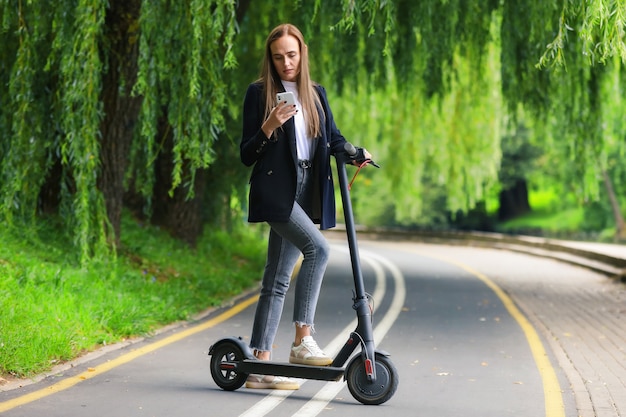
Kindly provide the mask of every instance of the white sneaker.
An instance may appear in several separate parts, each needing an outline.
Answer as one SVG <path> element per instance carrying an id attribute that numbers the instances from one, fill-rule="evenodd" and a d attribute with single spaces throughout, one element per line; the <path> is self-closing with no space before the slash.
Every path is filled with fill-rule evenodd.
<path id="1" fill-rule="evenodd" d="M 261 389 L 293 390 L 298 390 L 300 386 L 297 382 L 291 379 L 283 377 L 277 376 L 253 374 L 250 374 L 246 381 L 246 388 Z"/>
<path id="2" fill-rule="evenodd" d="M 300 345 L 296 346 L 292 346 L 290 354 L 289 362 L 295 364 L 299 364 L 315 366 L 329 366 L 332 362 L 332 358 L 328 357 L 318 346 L 317 344 L 311 336 L 305 336 L 301 341 Z"/>

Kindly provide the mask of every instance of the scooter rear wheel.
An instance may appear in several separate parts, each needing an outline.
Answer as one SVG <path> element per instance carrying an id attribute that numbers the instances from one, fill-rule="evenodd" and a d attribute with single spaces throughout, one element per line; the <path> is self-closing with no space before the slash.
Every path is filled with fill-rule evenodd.
<path id="1" fill-rule="evenodd" d="M 365 365 L 362 355 L 356 356 L 348 366 L 346 373 L 347 386 L 350 392 L 355 399 L 360 402 L 367 405 L 379 405 L 389 400 L 394 394 L 398 385 L 398 377 L 396 368 L 388 357 L 382 354 L 375 353 L 376 381 L 372 382 L 368 380 L 366 372 Z"/>
<path id="2" fill-rule="evenodd" d="M 230 366 L 226 363 L 238 362 L 244 360 L 244 355 L 240 347 L 237 344 L 227 341 L 217 344 L 213 349 L 210 365 L 211 374 L 216 384 L 223 389 L 227 391 L 234 391 L 241 387 L 245 382 L 248 375 L 237 372 Z"/>

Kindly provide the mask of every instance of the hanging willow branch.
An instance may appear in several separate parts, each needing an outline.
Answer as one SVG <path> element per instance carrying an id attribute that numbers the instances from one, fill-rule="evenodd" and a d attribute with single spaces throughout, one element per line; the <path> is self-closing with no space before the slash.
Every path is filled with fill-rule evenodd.
<path id="1" fill-rule="evenodd" d="M 378 190 L 395 190 L 406 199 L 395 213 L 405 223 L 419 216 L 423 197 L 437 187 L 445 187 L 450 208 L 465 208 L 481 198 L 495 175 L 493 168 L 499 159 L 498 134 L 502 121 L 523 106 L 525 116 L 540 124 L 556 150 L 580 163 L 578 175 L 591 181 L 611 152 L 615 155 L 614 138 L 624 137 L 623 104 L 613 95 L 590 95 L 594 81 L 606 91 L 623 90 L 623 66 L 626 55 L 625 38 L 626 0 L 573 1 L 493 0 L 474 2 L 463 0 L 353 0 L 315 1 L 143 0 L 139 18 L 131 32 L 140 38 L 136 81 L 132 91 L 141 101 L 140 115 L 126 126 L 132 134 L 126 179 L 149 200 L 154 192 L 154 164 L 165 144 L 170 145 L 173 165 L 171 191 L 183 187 L 192 195 L 195 171 L 209 166 L 217 157 L 214 144 L 219 136 L 238 139 L 237 129 L 224 132 L 229 122 L 236 125 L 245 85 L 257 77 L 265 37 L 271 28 L 286 20 L 301 26 L 309 41 L 312 75 L 337 97 L 337 118 L 349 139 L 371 147 L 384 157 L 393 148 L 407 157 L 395 166 L 402 171 L 381 171 Z M 56 180 L 61 193 L 59 210 L 84 260 L 110 255 L 111 228 L 99 184 L 105 171 L 101 150 L 104 114 L 102 99 L 108 88 L 126 90 L 127 85 L 108 85 L 103 76 L 111 73 L 112 42 L 105 17 L 117 3 L 104 0 L 59 0 L 53 3 L 24 0 L 0 0 L 0 136 L 0 217 L 9 223 L 21 218 L 34 220 L 44 181 Z M 248 14 L 237 23 L 236 10 L 244 2 Z M 50 175 L 52 163 L 61 171 L 57 178 Z M 559 70 L 566 61 L 567 71 Z"/>
<path id="2" fill-rule="evenodd" d="M 100 151 L 99 146 L 100 126 L 103 115 L 101 99 L 103 64 L 100 54 L 103 28 L 107 4 L 107 0 L 78 0 L 73 11 L 73 30 L 66 33 L 72 37 L 64 40 L 62 45 L 61 58 L 59 69 L 62 113 L 61 129 L 64 133 L 60 146 L 63 163 L 70 168 L 77 192 L 73 198 L 73 208 L 77 243 L 81 250 L 81 259 L 85 261 L 98 252 L 106 249 L 107 219 L 101 194 L 97 187 L 97 180 L 100 169 Z"/>
<path id="3" fill-rule="evenodd" d="M 8 224 L 12 223 L 14 214 L 18 214 L 21 219 L 34 219 L 37 201 L 37 192 L 45 177 L 45 154 L 52 145 L 52 141 L 43 142 L 38 139 L 50 130 L 50 119 L 45 116 L 49 113 L 50 98 L 41 94 L 46 86 L 47 76 L 42 72 L 45 60 L 39 53 L 45 41 L 51 22 L 46 16 L 38 16 L 29 11 L 25 4 L 20 1 L 3 4 L 3 31 L 7 37 L 13 35 L 16 42 L 6 42 L 2 49 L 4 53 L 3 66 L 3 85 L 8 85 L 8 93 L 2 95 L 2 132 L 11 132 L 4 135 L 1 158 L 1 175 L 2 181 L 0 209 Z M 14 33 L 10 33 L 10 21 L 18 22 Z M 7 67 L 6 62 L 11 62 L 13 66 Z"/>
<path id="4" fill-rule="evenodd" d="M 206 168 L 213 160 L 212 144 L 224 126 L 223 110 L 226 104 L 226 83 L 223 73 L 224 69 L 235 67 L 236 63 L 231 47 L 235 33 L 235 11 L 233 2 L 221 0 L 208 3 L 202 0 L 194 0 L 190 2 L 153 2 L 142 10 L 141 26 L 142 32 L 140 50 L 139 75 L 134 94 L 142 95 L 144 99 L 141 114 L 140 139 L 134 143 L 133 155 L 146 155 L 142 158 L 147 166 L 135 168 L 142 179 L 142 191 L 148 196 L 153 178 L 140 171 L 149 168 L 161 146 L 161 138 L 156 137 L 159 118 L 166 117 L 172 128 L 174 141 L 173 152 L 174 167 L 173 171 L 172 191 L 182 184 L 192 193 L 193 174 L 197 168 Z M 186 160 L 190 165 L 192 177 L 184 184 L 182 172 Z"/>
<path id="5" fill-rule="evenodd" d="M 620 58 L 622 62 L 626 63 L 626 0 L 613 0 L 577 1 L 569 0 L 563 2 L 563 7 L 560 13 L 557 35 L 547 46 L 538 63 L 539 68 L 551 65 L 563 66 L 567 63 L 566 43 L 575 41 L 576 36 L 580 44 L 579 50 L 586 57 L 588 65 L 593 65 L 597 63 L 604 63 L 610 58 L 616 56 Z"/>

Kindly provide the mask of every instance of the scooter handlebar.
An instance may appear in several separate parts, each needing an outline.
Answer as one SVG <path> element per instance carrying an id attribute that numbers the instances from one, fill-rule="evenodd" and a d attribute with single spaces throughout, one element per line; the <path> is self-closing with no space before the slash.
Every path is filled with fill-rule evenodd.
<path id="1" fill-rule="evenodd" d="M 365 156 L 365 149 L 361 147 L 356 147 L 349 142 L 345 142 L 344 148 L 348 161 L 356 162 L 359 166 L 364 163 L 375 166 L 373 167 L 380 168 L 380 166 L 371 159 Z"/>

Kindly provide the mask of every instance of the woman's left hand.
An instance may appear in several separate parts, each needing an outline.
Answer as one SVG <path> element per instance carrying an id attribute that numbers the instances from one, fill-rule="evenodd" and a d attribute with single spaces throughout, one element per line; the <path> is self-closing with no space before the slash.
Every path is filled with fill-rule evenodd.
<path id="1" fill-rule="evenodd" d="M 372 159 L 372 155 L 364 148 L 361 148 L 363 153 L 363 156 L 364 160 L 370 160 Z M 354 160 L 353 159 L 352 164 L 356 166 L 360 166 L 364 161 L 362 160 L 360 161 Z"/>

